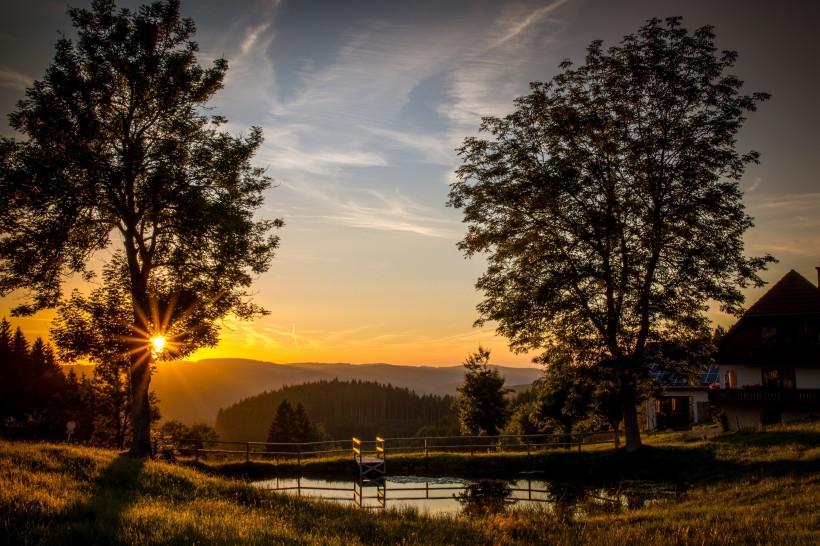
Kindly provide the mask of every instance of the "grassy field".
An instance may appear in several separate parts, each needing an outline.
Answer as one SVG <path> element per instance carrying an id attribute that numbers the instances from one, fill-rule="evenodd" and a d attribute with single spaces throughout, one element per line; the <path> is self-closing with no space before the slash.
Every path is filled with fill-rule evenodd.
<path id="1" fill-rule="evenodd" d="M 532 464 L 574 480 L 644 479 L 674 482 L 680 492 L 676 501 L 635 509 L 587 510 L 575 515 L 544 510 L 511 510 L 477 517 L 432 517 L 409 510 L 370 511 L 257 490 L 224 474 L 263 470 L 257 465 L 191 465 L 135 460 L 110 451 L 72 446 L 0 442 L 0 544 L 479 544 L 820 544 L 820 421 L 791 426 L 692 441 L 677 433 L 648 436 L 644 451 L 629 456 L 609 449 L 578 453 L 557 453 L 530 460 L 518 455 L 484 456 L 471 459 L 451 455 L 431 458 L 427 469 L 473 469 L 503 466 L 506 471 Z M 316 469 L 330 471 L 334 465 L 353 465 L 350 460 L 337 463 L 316 463 Z M 410 458 L 390 460 L 410 467 L 424 462 Z"/>

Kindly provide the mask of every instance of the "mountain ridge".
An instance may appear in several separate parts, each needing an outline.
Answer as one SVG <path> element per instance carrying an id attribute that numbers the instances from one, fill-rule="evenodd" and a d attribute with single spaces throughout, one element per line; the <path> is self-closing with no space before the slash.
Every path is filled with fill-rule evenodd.
<path id="1" fill-rule="evenodd" d="M 195 361 L 184 360 L 158 363 L 157 372 L 152 377 L 151 386 L 160 400 L 160 410 L 163 420 L 176 419 L 188 424 L 203 422 L 214 425 L 218 409 L 238 402 L 243 399 L 286 386 L 321 380 L 355 380 L 372 381 L 410 389 L 418 394 L 455 395 L 456 389 L 463 381 L 464 365 L 438 367 L 397 365 L 384 363 L 367 363 L 363 364 L 306 362 L 285 364 L 245 358 L 209 358 Z M 507 386 L 530 384 L 541 375 L 541 369 L 533 367 L 519 368 L 491 364 L 505 377 Z M 90 377 L 93 365 L 75 365 L 77 375 L 84 373 Z"/>

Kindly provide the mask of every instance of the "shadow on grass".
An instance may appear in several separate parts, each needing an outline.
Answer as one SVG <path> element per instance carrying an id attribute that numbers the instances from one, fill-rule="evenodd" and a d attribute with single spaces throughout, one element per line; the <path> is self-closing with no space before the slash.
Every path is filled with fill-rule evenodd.
<path id="1" fill-rule="evenodd" d="M 681 485 L 706 485 L 759 479 L 769 477 L 796 476 L 820 473 L 820 457 L 802 458 L 793 451 L 783 451 L 789 446 L 802 451 L 820 447 L 820 433 L 800 430 L 793 431 L 779 430 L 768 432 L 742 433 L 717 437 L 699 446 L 645 446 L 635 453 L 629 454 L 622 452 L 612 454 L 607 461 L 601 461 L 607 471 L 624 479 L 636 479 L 669 481 Z"/>
<path id="2" fill-rule="evenodd" d="M 769 447 L 777 445 L 782 446 L 796 444 L 814 447 L 820 447 L 820 432 L 801 430 L 778 430 L 776 429 L 750 433 L 742 432 L 716 437 L 712 442 L 742 446 Z"/>
<path id="3" fill-rule="evenodd" d="M 120 528 L 123 519 L 123 515 L 136 500 L 139 494 L 140 477 L 145 464 L 143 460 L 121 455 L 114 458 L 110 465 L 103 470 L 91 483 L 93 487 L 92 495 L 87 502 L 79 504 L 67 513 L 63 524 L 49 533 L 49 542 L 64 544 L 113 544 L 123 540 Z"/>

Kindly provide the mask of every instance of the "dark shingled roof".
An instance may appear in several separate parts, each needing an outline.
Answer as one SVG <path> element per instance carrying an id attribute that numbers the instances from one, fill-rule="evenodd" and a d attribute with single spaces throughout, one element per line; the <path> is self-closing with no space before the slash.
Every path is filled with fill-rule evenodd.
<path id="1" fill-rule="evenodd" d="M 789 314 L 820 313 L 820 289 L 794 270 L 791 270 L 779 281 L 773 286 L 753 305 L 746 312 L 744 316 L 780 315 Z"/>

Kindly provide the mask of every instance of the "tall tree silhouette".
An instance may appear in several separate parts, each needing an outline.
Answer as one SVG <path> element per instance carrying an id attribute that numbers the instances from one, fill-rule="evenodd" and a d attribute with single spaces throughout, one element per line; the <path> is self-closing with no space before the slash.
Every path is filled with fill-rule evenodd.
<path id="1" fill-rule="evenodd" d="M 475 285 L 485 294 L 478 307 L 480 324 L 493 320 L 515 351 L 542 350 L 545 364 L 570 354 L 577 364 L 613 369 L 621 399 L 628 451 L 641 447 L 637 413 L 639 383 L 648 377 L 648 345 L 676 344 L 682 346 L 701 337 L 709 327 L 704 311 L 711 300 L 730 313 L 740 313 L 743 301 L 742 287 L 763 284 L 758 273 L 772 257 L 746 258 L 743 254 L 743 234 L 753 223 L 745 213 L 738 184 L 747 163 L 759 161 L 757 152 L 741 154 L 735 150 L 736 136 L 748 113 L 769 96 L 765 93 L 741 94 L 742 82 L 731 72 L 737 54 L 717 51 L 711 26 L 689 33 L 678 18 L 654 19 L 606 51 L 599 40 L 588 46 L 585 64 L 576 68 L 568 61 L 561 65 L 562 72 L 548 83 L 533 82 L 530 94 L 515 100 L 516 111 L 504 118 L 486 117 L 479 128 L 491 138 L 468 137 L 459 152 L 463 160 L 447 204 L 463 209 L 468 232 L 459 246 L 467 255 L 482 254 L 488 258 L 488 268 Z"/>
<path id="2" fill-rule="evenodd" d="M 134 10 L 116 10 L 113 0 L 94 0 L 90 10 L 74 8 L 67 11 L 77 32 L 76 42 L 64 36 L 56 44 L 56 53 L 42 80 L 35 82 L 10 118 L 11 126 L 28 138 L 21 141 L 3 138 L 0 146 L 0 297 L 20 288 L 28 295 L 27 302 L 13 309 L 15 314 L 28 314 L 59 304 L 64 276 L 74 273 L 90 276 L 85 265 L 97 251 L 112 247 L 111 235 L 120 249 L 111 259 L 123 268 L 131 302 L 129 354 L 133 409 L 133 439 L 130 452 L 140 457 L 151 454 L 149 387 L 152 336 L 165 336 L 178 357 L 218 340 L 217 321 L 230 313 L 248 319 L 264 311 L 250 302 L 249 288 L 254 276 L 267 270 L 279 240 L 269 232 L 283 223 L 279 220 L 258 220 L 253 217 L 271 180 L 249 163 L 262 141 L 262 131 L 256 127 L 236 138 L 220 130 L 225 118 L 207 115 L 207 103 L 222 86 L 228 63 L 220 58 L 207 70 L 197 64 L 194 21 L 180 17 L 179 0 L 157 1 Z"/>

